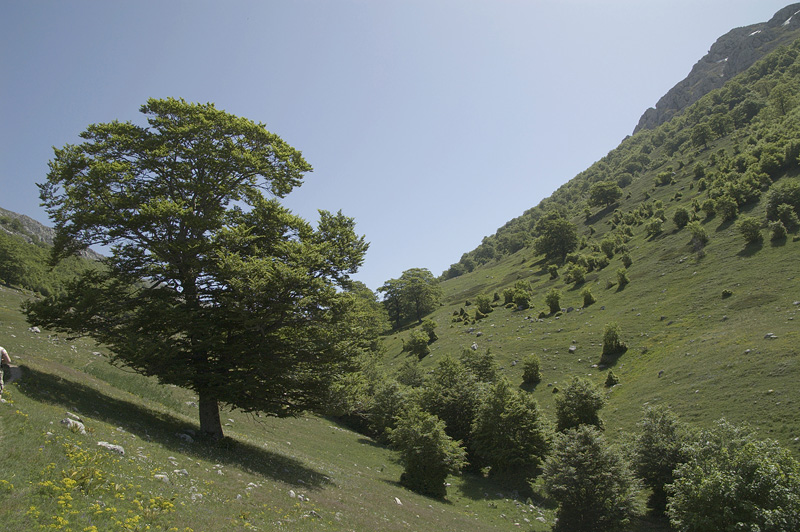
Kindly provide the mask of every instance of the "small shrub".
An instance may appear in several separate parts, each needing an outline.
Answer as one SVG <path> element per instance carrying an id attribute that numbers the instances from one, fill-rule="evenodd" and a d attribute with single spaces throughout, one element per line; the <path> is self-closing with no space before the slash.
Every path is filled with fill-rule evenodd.
<path id="1" fill-rule="evenodd" d="M 492 301 L 489 296 L 483 295 L 478 295 L 475 300 L 475 302 L 478 311 L 487 316 L 493 310 L 491 306 Z"/>
<path id="2" fill-rule="evenodd" d="M 724 289 L 722 292 L 722 297 L 723 299 L 731 297 L 733 294 L 733 292 L 729 289 Z"/>
<path id="3" fill-rule="evenodd" d="M 582 290 L 581 294 L 583 298 L 583 307 L 587 307 L 596 302 L 596 300 L 592 293 L 590 288 L 587 287 Z"/>
<path id="4" fill-rule="evenodd" d="M 552 288 L 547 294 L 545 298 L 545 302 L 549 309 L 551 314 L 553 314 L 560 311 L 560 303 L 561 293 L 557 288 Z"/>
<path id="5" fill-rule="evenodd" d="M 420 330 L 414 330 L 404 344 L 404 350 L 413 355 L 416 355 L 420 360 L 430 353 L 429 342 L 430 339 L 428 334 Z"/>
<path id="6" fill-rule="evenodd" d="M 428 335 L 428 340 L 430 344 L 438 340 L 438 336 L 435 331 L 438 325 L 434 320 L 430 319 L 425 319 L 421 325 L 421 330 Z"/>
<path id="7" fill-rule="evenodd" d="M 777 207 L 776 212 L 777 220 L 783 223 L 784 227 L 788 230 L 796 230 L 800 224 L 800 219 L 792 206 L 788 204 L 782 204 Z"/>
<path id="8" fill-rule="evenodd" d="M 516 308 L 523 310 L 530 308 L 530 295 L 527 291 L 523 290 L 515 290 L 514 295 L 513 302 Z"/>
<path id="9" fill-rule="evenodd" d="M 688 210 L 682 207 L 676 209 L 673 215 L 673 221 L 678 228 L 681 229 L 687 225 L 690 220 L 690 216 Z"/>
<path id="10" fill-rule="evenodd" d="M 628 345 L 621 340 L 620 327 L 615 323 L 608 323 L 604 329 L 602 354 L 601 358 L 604 359 L 607 357 L 623 353 L 627 350 Z"/>
<path id="11" fill-rule="evenodd" d="M 688 224 L 687 227 L 692 235 L 690 243 L 695 251 L 699 251 L 708 243 L 709 239 L 708 235 L 705 229 L 699 221 L 693 221 Z"/>
<path id="12" fill-rule="evenodd" d="M 720 215 L 723 221 L 729 221 L 735 219 L 738 214 L 738 205 L 734 198 L 724 195 L 716 199 L 715 208 L 716 212 Z"/>
<path id="13" fill-rule="evenodd" d="M 770 226 L 771 234 L 771 241 L 777 241 L 784 240 L 787 236 L 787 229 L 781 221 L 778 220 L 771 222 Z"/>
<path id="14" fill-rule="evenodd" d="M 609 388 L 619 384 L 619 379 L 614 372 L 610 370 L 607 375 L 607 377 L 605 383 L 605 387 Z"/>
<path id="15" fill-rule="evenodd" d="M 621 258 L 623 265 L 625 268 L 629 268 L 632 264 L 632 259 L 628 253 L 625 253 Z"/>
<path id="16" fill-rule="evenodd" d="M 577 285 L 581 284 L 585 281 L 586 269 L 579 264 L 573 264 L 568 270 L 566 277 L 566 282 L 573 282 Z"/>
<path id="17" fill-rule="evenodd" d="M 530 354 L 523 360 L 523 382 L 527 384 L 537 384 L 541 382 L 540 359 L 536 354 Z"/>
<path id="18" fill-rule="evenodd" d="M 655 236 L 659 234 L 663 231 L 663 220 L 660 218 L 653 218 L 647 224 L 645 228 L 646 232 L 648 236 Z"/>
<path id="19" fill-rule="evenodd" d="M 759 242 L 762 240 L 761 229 L 760 223 L 754 218 L 747 216 L 742 216 L 737 223 L 737 228 L 744 238 L 747 243 L 751 244 Z"/>
<path id="20" fill-rule="evenodd" d="M 552 264 L 548 266 L 548 271 L 550 275 L 550 279 L 556 279 L 558 276 L 558 266 L 554 264 Z"/>
<path id="21" fill-rule="evenodd" d="M 624 288 L 629 282 L 627 275 L 627 268 L 619 268 L 616 273 L 617 275 L 617 282 L 620 289 Z"/>

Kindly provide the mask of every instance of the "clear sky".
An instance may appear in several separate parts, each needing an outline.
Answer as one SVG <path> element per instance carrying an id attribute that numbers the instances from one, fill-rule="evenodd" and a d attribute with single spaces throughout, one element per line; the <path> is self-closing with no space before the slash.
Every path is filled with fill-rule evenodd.
<path id="1" fill-rule="evenodd" d="M 352 216 L 372 247 L 357 278 L 374 289 L 412 267 L 426 267 L 437 276 L 503 224 L 528 209 L 618 145 L 633 130 L 641 114 L 687 74 L 718 37 L 735 27 L 767 21 L 790 0 L 235 0 L 214 2 L 199 0 L 0 0 L 0 206 L 52 225 L 39 205 L 37 182 L 44 182 L 53 147 L 80 141 L 77 135 L 93 122 L 141 120 L 139 107 L 151 97 L 215 103 L 218 108 L 260 122 L 302 152 L 315 170 L 284 202 L 296 213 L 314 222 L 320 208 Z"/>

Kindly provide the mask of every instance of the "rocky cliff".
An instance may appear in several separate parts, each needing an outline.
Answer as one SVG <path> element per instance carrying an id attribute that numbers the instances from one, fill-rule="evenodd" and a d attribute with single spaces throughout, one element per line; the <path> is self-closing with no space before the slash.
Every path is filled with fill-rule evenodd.
<path id="1" fill-rule="evenodd" d="M 709 92 L 720 87 L 726 82 L 748 68 L 762 57 L 777 47 L 800 37 L 800 3 L 794 3 L 778 11 L 770 21 L 734 29 L 719 38 L 711 47 L 708 53 L 696 63 L 687 77 L 672 88 L 659 100 L 654 108 L 649 108 L 641 117 L 633 133 L 643 129 L 652 129 L 665 122 Z"/>

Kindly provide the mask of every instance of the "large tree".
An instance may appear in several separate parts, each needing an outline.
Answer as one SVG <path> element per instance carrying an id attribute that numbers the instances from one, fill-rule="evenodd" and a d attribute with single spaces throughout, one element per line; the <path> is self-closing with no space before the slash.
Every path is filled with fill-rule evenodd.
<path id="1" fill-rule="evenodd" d="M 280 205 L 278 199 L 289 193 L 311 169 L 300 153 L 261 124 L 217 110 L 213 104 L 194 104 L 174 99 L 150 100 L 140 110 L 147 118 L 147 126 L 118 121 L 91 125 L 81 135 L 85 142 L 56 149 L 46 182 L 40 185 L 41 198 L 56 227 L 54 261 L 92 245 L 108 246 L 111 251 L 103 269 L 80 276 L 62 297 L 51 297 L 28 305 L 29 321 L 73 334 L 90 336 L 112 348 L 113 360 L 160 381 L 192 389 L 198 394 L 201 432 L 215 439 L 223 435 L 219 417 L 219 405 L 283 416 L 320 405 L 330 379 L 344 371 L 366 345 L 359 318 L 357 299 L 346 290 L 350 276 L 362 263 L 368 244 L 354 232 L 353 219 L 322 211 L 316 229 Z"/>
<path id="2" fill-rule="evenodd" d="M 590 189 L 588 203 L 592 206 L 602 206 L 607 207 L 611 205 L 621 198 L 623 193 L 619 185 L 613 181 L 602 181 L 594 184 Z"/>
<path id="3" fill-rule="evenodd" d="M 412 268 L 403 272 L 400 278 L 387 280 L 377 291 L 384 293 L 384 305 L 391 318 L 395 322 L 395 327 L 399 327 L 403 321 L 415 319 L 421 324 L 424 316 L 434 310 L 439 302 L 442 292 L 439 282 L 427 268 Z"/>
<path id="4" fill-rule="evenodd" d="M 538 236 L 534 242 L 534 251 L 538 254 L 543 254 L 547 260 L 552 261 L 563 262 L 567 254 L 572 253 L 578 246 L 578 238 L 576 226 L 559 213 L 554 211 L 547 214 L 538 220 L 534 228 L 534 233 Z"/>

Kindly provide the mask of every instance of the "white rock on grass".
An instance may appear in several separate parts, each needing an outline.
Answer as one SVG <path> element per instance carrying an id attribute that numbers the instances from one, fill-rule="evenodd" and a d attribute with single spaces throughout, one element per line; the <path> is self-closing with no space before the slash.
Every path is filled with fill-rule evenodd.
<path id="1" fill-rule="evenodd" d="M 85 435 L 86 431 L 84 424 L 79 421 L 69 418 L 64 418 L 60 423 L 64 425 L 68 429 L 75 432 Z"/>
<path id="2" fill-rule="evenodd" d="M 103 441 L 98 441 L 97 445 L 106 449 L 124 456 L 126 452 L 122 446 Z"/>

